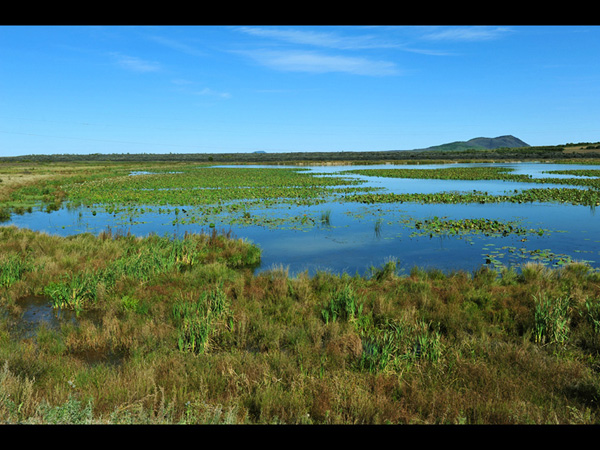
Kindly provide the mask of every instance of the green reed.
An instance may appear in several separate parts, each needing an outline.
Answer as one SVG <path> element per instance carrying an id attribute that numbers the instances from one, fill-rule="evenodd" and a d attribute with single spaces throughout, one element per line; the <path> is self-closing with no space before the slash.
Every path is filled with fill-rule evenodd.
<path id="1" fill-rule="evenodd" d="M 100 278 L 97 273 L 85 272 L 65 275 L 62 280 L 51 282 L 44 288 L 44 292 L 50 299 L 55 308 L 67 308 L 80 312 L 92 303 L 95 303 L 97 299 L 97 290 L 100 283 Z"/>
<path id="2" fill-rule="evenodd" d="M 421 318 L 413 322 L 403 320 L 387 321 L 383 324 L 371 328 L 362 332 L 363 346 L 363 352 L 358 363 L 359 367 L 370 372 L 382 372 L 387 370 L 402 371 L 410 369 L 412 365 L 419 361 L 437 362 L 442 357 L 442 336 L 438 330 L 433 328 Z"/>
<path id="3" fill-rule="evenodd" d="M 347 285 L 333 293 L 325 307 L 321 309 L 321 316 L 325 323 L 345 322 L 351 324 L 362 339 L 362 352 L 357 363 L 359 368 L 372 372 L 386 371 L 387 369 L 402 370 L 407 368 L 416 361 L 423 360 L 434 362 L 439 360 L 442 351 L 441 334 L 422 319 L 418 319 L 414 321 L 402 320 L 385 320 L 379 324 L 372 315 L 363 310 L 365 299 L 356 293 L 351 286 Z M 390 267 L 395 267 L 392 262 Z"/>
<path id="4" fill-rule="evenodd" d="M 14 254 L 0 256 L 0 287 L 8 287 L 20 280 L 23 274 L 31 270 L 33 266 L 29 258 L 23 258 Z"/>
<path id="5" fill-rule="evenodd" d="M 173 309 L 173 318 L 178 331 L 177 345 L 180 351 L 196 353 L 204 353 L 208 350 L 211 338 L 214 334 L 225 317 L 230 315 L 228 298 L 221 289 L 217 288 L 215 290 L 203 293 L 195 300 L 181 300 L 174 304 Z"/>
<path id="6" fill-rule="evenodd" d="M 322 212 L 321 213 L 321 222 L 323 225 L 330 226 L 331 224 L 331 210 L 327 210 Z"/>
<path id="7" fill-rule="evenodd" d="M 328 304 L 321 311 L 322 316 L 326 323 L 333 322 L 340 320 L 351 321 L 362 315 L 362 305 L 358 297 L 350 286 L 345 286 L 344 288 L 333 294 Z"/>
<path id="8" fill-rule="evenodd" d="M 587 320 L 591 325 L 595 333 L 600 333 L 600 298 L 586 298 L 584 303 L 585 311 L 584 315 Z"/>
<path id="9" fill-rule="evenodd" d="M 533 297 L 535 302 L 534 325 L 534 338 L 535 342 L 545 344 L 556 343 L 563 344 L 567 341 L 570 329 L 569 322 L 570 324 L 570 299 L 566 296 L 553 299 L 542 296 Z"/>

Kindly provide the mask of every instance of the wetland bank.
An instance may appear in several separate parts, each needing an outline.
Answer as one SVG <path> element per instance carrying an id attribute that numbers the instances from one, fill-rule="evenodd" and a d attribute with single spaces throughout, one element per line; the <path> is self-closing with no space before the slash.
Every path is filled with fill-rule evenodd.
<path id="1" fill-rule="evenodd" d="M 229 165 L 194 162 L 14 162 L 2 165 L 0 283 L 2 312 L 0 328 L 0 420 L 6 423 L 60 423 L 439 424 L 597 423 L 599 419 L 600 281 L 600 248 L 596 210 L 600 203 L 597 159 L 543 162 L 486 162 L 336 165 Z M 35 306 L 40 312 L 53 318 L 37 321 L 30 313 Z"/>

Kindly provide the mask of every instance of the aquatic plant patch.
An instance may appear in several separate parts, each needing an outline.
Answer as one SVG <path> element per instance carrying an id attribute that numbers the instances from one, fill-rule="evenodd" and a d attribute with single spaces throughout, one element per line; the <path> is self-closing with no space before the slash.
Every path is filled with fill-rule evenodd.
<path id="1" fill-rule="evenodd" d="M 544 173 L 567 175 L 573 175 L 587 178 L 568 178 L 536 177 L 526 174 L 513 174 L 514 168 L 504 167 L 475 166 L 471 167 L 424 169 L 363 169 L 340 172 L 376 177 L 399 178 L 452 180 L 500 180 L 514 182 L 521 182 L 547 184 L 562 184 L 584 186 L 600 190 L 600 172 L 596 169 L 577 170 L 579 169 L 545 171 Z"/>
<path id="2" fill-rule="evenodd" d="M 266 213 L 250 214 L 249 210 L 268 210 L 273 207 L 289 206 L 315 206 L 349 193 L 369 191 L 375 188 L 361 187 L 362 181 L 340 176 L 317 176 L 303 169 L 227 168 L 195 167 L 179 171 L 128 176 L 114 176 L 69 184 L 65 186 L 71 204 L 87 206 L 93 211 L 102 210 L 129 223 L 139 223 L 138 219 L 145 214 L 166 214 L 173 225 L 187 224 L 213 225 L 218 222 L 234 225 L 261 225 L 273 227 L 301 221 L 303 216 L 287 218 Z M 310 224 L 305 221 L 299 224 L 303 226 Z"/>
<path id="3" fill-rule="evenodd" d="M 493 195 L 487 193 L 476 191 L 468 193 L 459 192 L 421 193 L 406 193 L 402 194 L 388 193 L 368 193 L 348 194 L 343 196 L 344 201 L 355 202 L 367 204 L 386 203 L 398 203 L 411 202 L 425 204 L 437 203 L 442 204 L 464 204 L 475 203 L 484 204 L 505 202 L 518 204 L 536 202 L 556 202 L 587 206 L 600 206 L 600 191 L 593 189 L 559 188 L 532 188 L 511 194 Z"/>
<path id="4" fill-rule="evenodd" d="M 566 169 L 564 170 L 555 170 L 545 171 L 544 173 L 554 174 L 569 175 L 585 177 L 600 177 L 600 169 Z"/>
<path id="5" fill-rule="evenodd" d="M 533 249 L 511 245 L 504 245 L 496 249 L 492 249 L 496 244 L 487 244 L 484 248 L 485 252 L 481 255 L 484 257 L 484 264 L 499 269 L 506 267 L 519 267 L 528 262 L 533 262 L 538 263 L 543 266 L 556 267 L 564 266 L 575 262 L 572 256 L 566 254 L 558 253 L 549 249 L 541 249 L 537 248 Z M 579 263 L 589 263 L 592 261 L 580 259 Z"/>
<path id="6" fill-rule="evenodd" d="M 407 169 L 403 168 L 377 169 L 365 169 L 344 171 L 341 173 L 350 173 L 360 175 L 379 177 L 404 178 L 434 179 L 449 180 L 495 180 L 518 181 L 530 181 L 531 176 L 527 175 L 510 173 L 515 169 L 503 167 L 491 167 L 484 166 L 480 167 L 470 167 L 426 169 Z"/>
<path id="7" fill-rule="evenodd" d="M 411 234 L 412 236 L 427 235 L 431 236 L 443 234 L 448 235 L 482 234 L 486 236 L 506 236 L 514 234 L 521 235 L 533 233 L 539 235 L 543 235 L 549 231 L 540 228 L 536 229 L 529 229 L 523 226 L 517 221 L 504 221 L 492 219 L 482 218 L 452 219 L 434 216 L 435 217 L 421 220 L 413 219 L 408 219 L 404 221 L 417 230 Z"/>
<path id="8" fill-rule="evenodd" d="M 68 185 L 67 190 L 71 201 L 89 205 L 96 204 L 121 206 L 130 204 L 156 206 L 216 205 L 238 200 L 278 201 L 285 199 L 292 201 L 313 201 L 338 192 L 344 192 L 349 185 L 361 184 L 359 181 L 341 177 L 318 177 L 304 171 L 295 169 L 217 168 L 199 168 L 176 173 L 113 177 Z"/>
<path id="9" fill-rule="evenodd" d="M 557 201 L 571 204 L 600 206 L 600 180 L 597 176 L 598 170 L 576 170 L 548 171 L 552 173 L 584 175 L 592 178 L 534 178 L 530 175 L 510 173 L 515 169 L 503 167 L 475 167 L 444 168 L 432 169 L 365 169 L 341 172 L 378 177 L 453 180 L 500 180 L 512 182 L 521 182 L 545 184 L 563 184 L 581 186 L 582 189 L 553 187 L 546 189 L 529 189 L 505 195 L 489 195 L 484 192 L 463 193 L 457 192 L 447 192 L 431 194 L 414 193 L 406 194 L 372 193 L 345 196 L 346 200 L 366 203 L 385 202 L 408 202 L 412 201 L 424 203 L 487 203 L 510 202 L 516 203 Z"/>

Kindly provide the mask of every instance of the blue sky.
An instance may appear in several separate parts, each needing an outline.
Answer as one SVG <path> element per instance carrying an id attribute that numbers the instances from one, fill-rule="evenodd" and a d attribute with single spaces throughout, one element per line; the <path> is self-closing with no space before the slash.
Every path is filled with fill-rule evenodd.
<path id="1" fill-rule="evenodd" d="M 600 141 L 600 26 L 220 26 L 0 26 L 0 156 L 76 153 L 185 153 L 408 150 L 473 138 L 511 134 L 534 146 Z"/>

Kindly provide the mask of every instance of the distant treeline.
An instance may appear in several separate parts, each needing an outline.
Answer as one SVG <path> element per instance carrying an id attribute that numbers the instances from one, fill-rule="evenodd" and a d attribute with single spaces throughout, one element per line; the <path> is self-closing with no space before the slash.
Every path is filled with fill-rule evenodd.
<path id="1" fill-rule="evenodd" d="M 500 148 L 491 150 L 471 149 L 459 151 L 428 150 L 420 151 L 409 151 L 395 150 L 391 151 L 339 152 L 298 152 L 276 153 L 174 153 L 164 154 L 142 153 L 107 154 L 96 153 L 92 154 L 74 154 L 28 155 L 9 157 L 0 157 L 0 162 L 138 162 L 160 162 L 245 163 L 257 163 L 280 164 L 296 162 L 302 163 L 339 162 L 374 163 L 384 161 L 392 161 L 447 160 L 528 160 L 551 159 L 600 158 L 600 143 L 585 143 L 553 146 L 533 146 L 514 148 Z M 586 152 L 564 152 L 570 147 L 586 148 Z"/>

